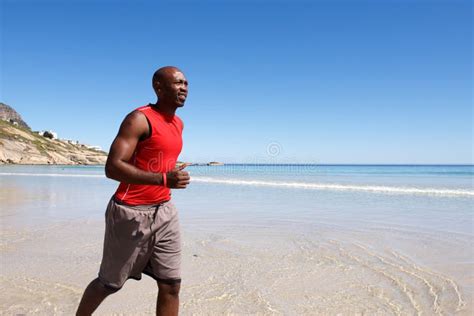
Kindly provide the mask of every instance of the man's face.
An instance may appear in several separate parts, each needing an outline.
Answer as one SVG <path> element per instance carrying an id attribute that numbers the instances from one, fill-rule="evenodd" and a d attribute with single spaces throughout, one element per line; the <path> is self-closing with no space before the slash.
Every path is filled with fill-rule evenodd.
<path id="1" fill-rule="evenodd" d="M 188 91 L 188 83 L 183 73 L 177 70 L 170 70 L 163 78 L 160 83 L 160 93 L 159 97 L 162 101 L 169 102 L 174 104 L 178 107 L 183 107 L 187 97 Z"/>

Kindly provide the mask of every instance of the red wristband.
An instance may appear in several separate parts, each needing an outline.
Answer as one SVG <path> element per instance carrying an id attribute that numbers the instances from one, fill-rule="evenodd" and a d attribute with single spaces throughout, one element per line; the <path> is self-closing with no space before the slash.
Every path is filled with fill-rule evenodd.
<path id="1" fill-rule="evenodd" d="M 167 177 L 166 173 L 162 173 L 162 185 L 165 187 L 167 187 Z"/>

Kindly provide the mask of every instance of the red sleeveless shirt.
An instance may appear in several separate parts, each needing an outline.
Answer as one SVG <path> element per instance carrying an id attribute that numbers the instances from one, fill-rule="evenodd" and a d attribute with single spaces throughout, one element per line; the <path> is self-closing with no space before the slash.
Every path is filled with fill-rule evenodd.
<path id="1" fill-rule="evenodd" d="M 129 161 L 129 163 L 142 170 L 158 173 L 168 172 L 175 168 L 177 160 L 182 148 L 182 136 L 183 124 L 180 118 L 176 115 L 166 115 L 150 105 L 147 105 L 136 109 L 144 114 L 151 126 L 151 135 L 144 140 L 138 142 L 134 153 Z M 124 203 L 131 205 L 147 205 L 158 204 L 171 199 L 171 195 L 170 189 L 163 186 L 155 185 L 146 185 L 130 184 L 121 182 L 115 194 L 115 198 Z"/>

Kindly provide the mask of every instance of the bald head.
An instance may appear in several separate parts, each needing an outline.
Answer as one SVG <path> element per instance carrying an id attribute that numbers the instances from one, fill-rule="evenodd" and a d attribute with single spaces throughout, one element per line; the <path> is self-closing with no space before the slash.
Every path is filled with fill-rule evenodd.
<path id="1" fill-rule="evenodd" d="M 153 76 L 152 81 L 153 87 L 155 87 L 156 83 L 161 82 L 164 80 L 169 80 L 174 77 L 173 76 L 175 72 L 182 72 L 179 68 L 172 66 L 165 66 L 156 70 Z"/>
<path id="2" fill-rule="evenodd" d="M 187 96 L 188 88 L 188 83 L 183 73 L 179 68 L 172 66 L 166 66 L 159 69 L 155 72 L 153 76 L 152 81 L 153 88 L 155 92 L 162 107 L 166 104 L 171 107 L 180 107 L 184 105 L 185 100 Z"/>

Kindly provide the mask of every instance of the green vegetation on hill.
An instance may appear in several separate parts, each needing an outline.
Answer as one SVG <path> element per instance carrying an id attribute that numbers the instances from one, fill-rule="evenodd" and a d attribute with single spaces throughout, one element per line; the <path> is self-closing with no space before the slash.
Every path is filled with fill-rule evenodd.
<path id="1" fill-rule="evenodd" d="M 81 144 L 75 145 L 65 141 L 49 139 L 38 134 L 25 127 L 5 121 L 0 120 L 0 163 L 33 164 L 104 164 L 108 153 L 94 149 L 90 149 Z"/>

